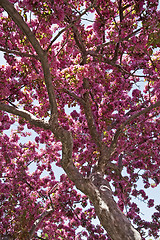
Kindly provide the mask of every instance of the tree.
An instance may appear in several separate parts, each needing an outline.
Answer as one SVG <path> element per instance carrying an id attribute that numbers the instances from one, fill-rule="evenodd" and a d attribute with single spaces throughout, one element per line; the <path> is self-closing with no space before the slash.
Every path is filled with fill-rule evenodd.
<path id="1" fill-rule="evenodd" d="M 145 189 L 158 186 L 160 180 L 159 173 L 160 155 L 159 151 L 160 141 L 160 117 L 159 113 L 160 105 L 160 56 L 159 45 L 160 13 L 157 9 L 158 1 L 154 0 L 119 0 L 115 1 L 107 0 L 52 0 L 17 1 L 0 0 L 1 12 L 1 41 L 0 49 L 4 54 L 6 65 L 1 65 L 0 94 L 0 115 L 1 125 L 0 142 L 1 148 L 0 179 L 0 216 L 1 220 L 0 229 L 1 239 L 94 239 L 133 240 L 144 239 L 147 228 L 150 236 L 158 237 L 160 206 L 156 206 L 150 223 L 141 218 L 140 210 L 134 200 L 140 198 L 147 203 L 149 208 L 154 206 L 154 200 L 147 197 Z M 55 165 L 62 168 L 65 172 L 58 181 L 55 177 Z M 34 130 L 33 140 L 28 142 L 21 139 L 29 137 L 28 129 Z M 102 225 L 96 225 L 92 221 L 97 215 Z M 138 189 L 137 185 L 140 178 L 143 182 L 144 189 Z M 29 167 L 33 162 L 35 167 L 32 173 Z M 5 131 L 11 128 L 10 137 Z M 66 112 L 66 107 L 71 108 L 71 113 Z"/>

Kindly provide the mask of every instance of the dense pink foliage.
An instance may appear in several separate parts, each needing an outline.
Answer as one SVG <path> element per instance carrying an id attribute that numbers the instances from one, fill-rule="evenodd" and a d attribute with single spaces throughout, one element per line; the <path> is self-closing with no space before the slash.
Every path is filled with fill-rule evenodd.
<path id="1" fill-rule="evenodd" d="M 39 1 L 21 0 L 12 2 L 28 24 L 42 47 L 48 51 L 48 57 L 58 108 L 58 120 L 62 127 L 71 131 L 74 140 L 73 153 L 73 160 L 76 166 L 84 176 L 88 177 L 96 163 L 99 156 L 99 151 L 89 132 L 85 114 L 83 107 L 78 101 L 88 90 L 90 97 L 91 107 L 97 132 L 101 135 L 105 144 L 109 147 L 117 128 L 131 116 L 160 100 L 160 41 L 158 37 L 160 30 L 160 12 L 157 8 L 158 1 L 154 0 L 134 0 L 122 1 L 121 10 L 118 1 L 94 1 L 96 7 L 89 7 L 93 1 L 74 0 L 57 0 L 53 1 L 45 0 Z M 77 191 L 73 184 L 63 172 L 58 180 L 55 165 L 60 167 L 61 151 L 61 144 L 50 131 L 33 126 L 22 118 L 1 110 L 0 118 L 0 235 L 10 234 L 15 239 L 25 239 L 34 223 L 45 210 L 53 207 L 53 213 L 46 216 L 36 230 L 34 239 L 38 239 L 37 235 L 45 239 L 102 239 L 107 239 L 107 234 L 102 227 L 93 221 L 96 215 L 92 206 L 86 196 Z M 155 206 L 152 197 L 147 195 L 145 190 L 152 187 L 156 188 L 160 182 L 160 174 L 159 170 L 160 160 L 160 128 L 159 107 L 139 116 L 126 125 L 119 138 L 116 149 L 111 158 L 112 163 L 119 164 L 120 154 L 122 158 L 122 178 L 109 166 L 105 171 L 106 177 L 113 187 L 113 193 L 116 197 L 118 206 L 136 226 L 144 238 L 148 228 L 150 236 L 157 237 L 159 228 L 160 206 Z M 0 48 L 4 53 L 6 64 L 0 66 L 0 102 L 25 109 L 39 118 L 48 120 L 50 116 L 50 108 L 41 65 L 32 46 L 10 17 L 1 8 L 0 29 Z M 51 41 L 61 29 L 66 27 L 73 21 L 86 47 L 87 55 L 86 63 L 82 65 L 82 54 L 76 44 L 72 27 L 66 28 L 58 39 L 50 45 Z M 150 208 L 154 207 L 151 222 L 145 221 L 138 206 L 133 200 L 140 199 Z M 78 19 L 79 14 L 85 10 L 85 8 L 89 8 L 87 14 Z M 30 129 L 35 130 L 32 140 L 28 141 Z M 88 78 L 89 88 L 84 88 L 83 79 Z M 142 188 L 137 187 L 139 179 L 143 184 Z M 91 22 L 82 22 L 82 18 L 88 18 Z M 123 11 L 123 18 L 120 17 L 119 11 Z M 76 99 L 72 93 L 76 95 Z"/>

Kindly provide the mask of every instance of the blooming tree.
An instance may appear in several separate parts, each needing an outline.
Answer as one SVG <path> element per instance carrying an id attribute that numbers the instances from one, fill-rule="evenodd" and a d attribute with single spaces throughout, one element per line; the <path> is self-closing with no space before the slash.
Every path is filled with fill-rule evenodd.
<path id="1" fill-rule="evenodd" d="M 17 0 L 0 0 L 0 49 L 4 54 L 6 64 L 0 66 L 0 157 L 0 239 L 78 239 L 94 239 L 133 240 L 144 239 L 147 231 L 150 236 L 157 237 L 159 228 L 160 206 L 155 206 L 154 200 L 148 196 L 145 190 L 151 187 L 157 187 L 160 181 L 159 173 L 160 157 L 160 117 L 159 113 L 160 107 L 160 48 L 160 13 L 157 9 L 158 1 L 154 0 L 41 0 Z M 138 198 L 145 202 L 149 208 L 154 206 L 152 221 L 147 223 L 135 201 Z M 56 176 L 57 167 L 61 167 L 64 171 L 58 180 Z M 32 141 L 28 141 L 29 129 L 32 129 Z M 139 180 L 144 184 L 139 189 Z M 94 220 L 97 216 L 101 224 Z M 10 134 L 7 133 L 10 128 Z"/>

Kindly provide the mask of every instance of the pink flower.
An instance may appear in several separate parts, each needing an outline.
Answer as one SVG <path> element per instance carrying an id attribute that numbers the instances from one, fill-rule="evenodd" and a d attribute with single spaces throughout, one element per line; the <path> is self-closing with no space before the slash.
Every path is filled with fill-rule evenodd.
<path id="1" fill-rule="evenodd" d="M 137 89 L 134 89 L 132 92 L 132 96 L 135 97 L 140 97 L 141 93 L 141 91 Z"/>
<path id="2" fill-rule="evenodd" d="M 154 206 L 154 199 L 149 199 L 148 204 L 149 209 L 150 208 Z"/>

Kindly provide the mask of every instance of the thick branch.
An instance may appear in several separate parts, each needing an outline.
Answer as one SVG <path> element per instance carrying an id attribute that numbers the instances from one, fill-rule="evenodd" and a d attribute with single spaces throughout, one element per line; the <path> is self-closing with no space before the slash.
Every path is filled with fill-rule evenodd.
<path id="1" fill-rule="evenodd" d="M 52 83 L 52 78 L 50 73 L 48 60 L 47 58 L 47 54 L 41 47 L 39 43 L 30 29 L 21 16 L 16 10 L 12 4 L 7 0 L 0 0 L 0 5 L 6 10 L 13 20 L 17 25 L 23 32 L 27 37 L 38 55 L 42 64 L 44 75 L 46 85 L 49 97 L 49 100 L 51 108 L 51 118 L 49 124 L 37 118 L 31 114 L 24 110 L 20 110 L 14 107 L 12 107 L 6 104 L 0 104 L 0 109 L 22 117 L 29 121 L 32 124 L 36 126 L 51 130 L 54 134 L 56 138 L 62 142 L 62 159 L 61 164 L 64 169 L 71 180 L 74 181 L 78 188 L 81 189 L 80 182 L 81 184 L 81 180 L 84 180 L 83 176 L 79 173 L 72 160 L 72 149 L 73 141 L 70 133 L 62 128 L 58 123 L 58 114 L 56 100 Z"/>
<path id="2" fill-rule="evenodd" d="M 54 134 L 56 138 L 62 142 L 62 154 L 61 165 L 64 170 L 67 174 L 67 175 L 70 179 L 70 180 L 74 182 L 77 188 L 83 192 L 86 181 L 86 180 L 83 176 L 78 170 L 74 164 L 72 158 L 73 147 L 73 143 L 72 134 L 68 131 L 64 129 L 60 126 L 56 124 L 55 125 L 51 125 L 51 130 Z"/>
<path id="3" fill-rule="evenodd" d="M 46 53 L 43 58 L 44 59 L 41 59 L 42 66 L 44 74 L 45 82 L 46 85 L 49 98 L 50 105 L 51 111 L 51 116 L 54 117 L 54 121 L 58 122 L 58 111 L 57 106 L 56 99 L 53 86 L 51 73 L 50 73 L 48 60 L 47 55 Z"/>
<path id="4" fill-rule="evenodd" d="M 36 117 L 32 114 L 25 110 L 19 109 L 15 107 L 11 106 L 8 105 L 4 103 L 0 103 L 0 110 L 6 111 L 7 112 L 21 117 L 25 119 L 35 126 L 38 127 L 45 129 L 49 129 L 50 127 L 49 123 Z"/>
<path id="5" fill-rule="evenodd" d="M 32 114 L 25 110 L 21 110 L 12 106 L 2 103 L 0 103 L 0 110 L 2 110 L 15 115 L 22 117 L 27 120 L 32 124 L 37 127 L 39 127 L 45 129 L 49 129 L 54 133 L 56 138 L 62 142 L 62 157 L 61 164 L 68 176 L 75 184 L 79 190 L 83 191 L 84 185 L 85 180 L 82 174 L 80 174 L 78 170 L 73 163 L 72 159 L 73 141 L 71 133 L 66 130 L 65 130 L 60 126 L 57 124 L 52 124 L 37 118 Z"/>
<path id="6" fill-rule="evenodd" d="M 89 198 L 94 206 L 95 210 L 96 213 L 100 221 L 100 222 L 109 235 L 113 240 L 141 240 L 141 236 L 140 235 L 134 228 L 130 222 L 125 215 L 121 212 L 112 196 L 112 191 L 108 182 L 108 181 L 103 178 L 103 174 L 99 173 L 100 172 L 96 172 L 91 174 L 90 178 L 85 181 L 82 183 L 83 187 L 83 193 L 85 193 Z"/>
<path id="7" fill-rule="evenodd" d="M 90 134 L 96 145 L 98 146 L 98 147 L 100 151 L 102 147 L 102 141 L 101 136 L 99 132 L 97 130 L 94 118 L 91 107 L 90 96 L 89 94 L 90 88 L 89 84 L 88 79 L 84 78 L 83 81 L 83 86 L 86 91 L 83 96 L 84 102 L 83 106 L 85 115 L 86 117 L 87 122 Z"/>
<path id="8" fill-rule="evenodd" d="M 54 133 L 56 138 L 60 140 L 62 143 L 62 156 L 61 165 L 69 178 L 74 182 L 77 188 L 83 192 L 87 181 L 74 165 L 72 160 L 73 142 L 71 133 L 66 130 L 65 130 L 60 126 L 57 124 L 48 124 L 50 123 L 44 121 L 37 118 L 32 114 L 28 112 L 25 110 L 21 110 L 12 106 L 10 106 L 6 104 L 0 103 L 0 110 L 2 110 L 15 115 L 20 116 L 27 120 L 32 124 L 38 127 L 40 127 L 44 129 L 49 129 Z M 33 236 L 35 230 L 38 226 L 39 224 L 39 219 L 37 223 L 38 225 L 34 225 L 30 232 L 32 232 L 31 236 Z M 45 212 L 44 214 L 40 219 L 42 222 L 42 218 L 46 217 Z"/>
<path id="9" fill-rule="evenodd" d="M 100 150 L 102 145 L 102 140 L 100 135 L 97 130 L 96 127 L 93 115 L 90 104 L 89 99 L 88 99 L 86 103 L 85 101 L 84 110 L 87 121 L 89 130 L 92 137 L 92 138 L 98 147 Z"/>

